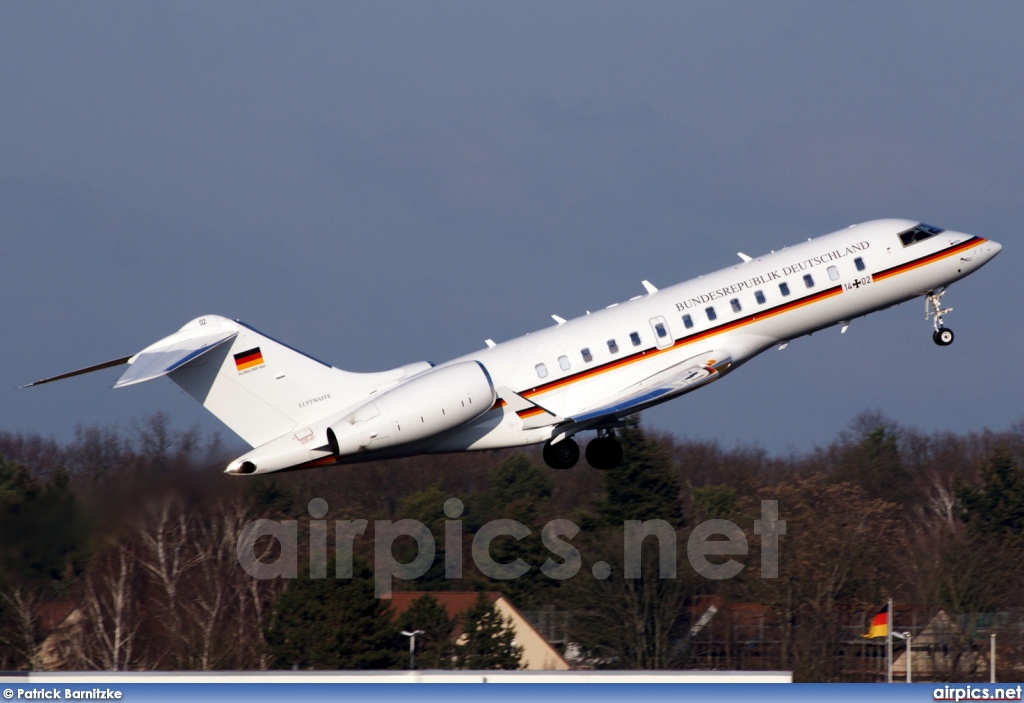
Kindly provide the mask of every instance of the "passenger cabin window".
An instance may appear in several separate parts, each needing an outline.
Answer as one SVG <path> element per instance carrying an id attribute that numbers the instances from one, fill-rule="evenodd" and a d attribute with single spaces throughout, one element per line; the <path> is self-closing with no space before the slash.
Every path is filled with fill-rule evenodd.
<path id="1" fill-rule="evenodd" d="M 839 273 L 837 267 L 833 265 L 830 265 L 827 270 L 830 280 L 835 281 L 839 279 Z"/>
<path id="2" fill-rule="evenodd" d="M 535 367 L 536 372 L 539 378 L 546 378 L 548 375 L 548 371 L 544 363 L 538 363 Z"/>
<path id="3" fill-rule="evenodd" d="M 788 283 L 784 282 L 779 284 L 779 288 L 780 292 L 783 296 L 790 296 L 790 289 Z"/>
<path id="4" fill-rule="evenodd" d="M 757 303 L 762 305 L 766 303 L 766 298 L 764 294 L 761 290 L 755 291 L 755 299 Z"/>
<path id="5" fill-rule="evenodd" d="M 717 319 L 717 314 L 713 306 L 706 308 L 706 313 L 709 320 L 713 321 Z"/>
<path id="6" fill-rule="evenodd" d="M 656 333 L 659 338 L 664 338 L 668 336 L 667 330 L 664 324 L 660 322 L 655 324 L 655 329 Z"/>
<path id="7" fill-rule="evenodd" d="M 588 363 L 592 361 L 593 357 L 589 348 L 583 348 L 581 351 L 581 355 L 584 361 Z"/>
<path id="8" fill-rule="evenodd" d="M 741 312 L 741 305 L 738 299 L 735 298 L 730 300 L 730 304 L 733 312 Z"/>
<path id="9" fill-rule="evenodd" d="M 866 267 L 865 263 L 861 257 L 854 258 L 854 261 L 857 271 L 864 271 Z"/>
<path id="10" fill-rule="evenodd" d="M 619 349 L 616 340 L 612 339 L 607 340 L 607 345 L 610 353 L 614 354 L 618 353 Z"/>
<path id="11" fill-rule="evenodd" d="M 694 325 L 692 318 L 689 314 L 682 315 L 682 321 L 686 329 L 691 329 Z"/>
<path id="12" fill-rule="evenodd" d="M 629 337 L 634 347 L 635 346 L 640 346 L 641 342 L 640 337 L 638 333 L 634 331 L 634 332 L 630 333 Z"/>
<path id="13" fill-rule="evenodd" d="M 559 366 L 562 370 L 566 371 L 570 369 L 570 362 L 567 356 L 563 355 L 558 357 Z"/>
<path id="14" fill-rule="evenodd" d="M 808 289 L 814 286 L 813 277 L 809 274 L 803 275 L 803 281 Z"/>
<path id="15" fill-rule="evenodd" d="M 898 235 L 904 247 L 914 244 L 942 233 L 944 229 L 932 226 L 924 223 L 921 223 L 916 226 L 902 232 Z"/>

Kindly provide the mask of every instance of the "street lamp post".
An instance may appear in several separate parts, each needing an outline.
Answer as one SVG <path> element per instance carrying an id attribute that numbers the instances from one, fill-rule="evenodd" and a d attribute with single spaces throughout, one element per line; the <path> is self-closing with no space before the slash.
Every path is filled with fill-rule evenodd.
<path id="1" fill-rule="evenodd" d="M 414 661 L 416 636 L 420 634 L 424 634 L 424 630 L 417 630 L 410 632 L 406 631 L 402 631 L 401 634 L 410 638 L 409 659 L 409 670 L 415 670 Z"/>

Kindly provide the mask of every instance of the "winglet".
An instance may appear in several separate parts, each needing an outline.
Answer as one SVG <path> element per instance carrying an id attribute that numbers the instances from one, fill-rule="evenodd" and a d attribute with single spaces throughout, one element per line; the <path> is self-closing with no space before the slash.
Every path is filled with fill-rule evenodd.
<path id="1" fill-rule="evenodd" d="M 643 280 L 642 284 L 649 294 L 657 293 L 659 289 L 655 286 L 648 280 Z"/>
<path id="2" fill-rule="evenodd" d="M 749 256 L 742 252 L 737 252 L 737 255 L 742 259 L 744 263 L 748 262 L 752 260 L 752 257 Z"/>

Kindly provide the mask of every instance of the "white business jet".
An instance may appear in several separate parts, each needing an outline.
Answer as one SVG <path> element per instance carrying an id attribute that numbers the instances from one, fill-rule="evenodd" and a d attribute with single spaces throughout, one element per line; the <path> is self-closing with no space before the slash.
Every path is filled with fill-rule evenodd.
<path id="1" fill-rule="evenodd" d="M 227 474 L 254 474 L 430 453 L 489 450 L 544 443 L 543 458 L 553 468 L 566 469 L 576 465 L 581 451 L 573 437 L 583 432 L 597 432 L 586 448 L 587 463 L 600 470 L 616 466 L 623 454 L 614 434 L 627 416 L 711 383 L 767 349 L 830 326 L 841 325 L 843 333 L 853 319 L 924 295 L 936 345 L 951 344 L 954 332 L 945 325 L 942 298 L 950 284 L 977 270 L 1001 251 L 1000 243 L 914 221 L 890 219 L 863 223 L 756 258 L 740 253 L 740 264 L 661 290 L 644 280 L 646 294 L 570 321 L 553 315 L 556 325 L 497 345 L 488 339 L 486 348 L 437 366 L 423 361 L 379 373 L 348 373 L 293 349 L 240 322 L 213 315 L 196 318 L 175 333 L 130 356 L 36 382 L 32 386 L 122 364 L 130 365 L 114 388 L 168 376 L 254 448 L 228 465 Z"/>

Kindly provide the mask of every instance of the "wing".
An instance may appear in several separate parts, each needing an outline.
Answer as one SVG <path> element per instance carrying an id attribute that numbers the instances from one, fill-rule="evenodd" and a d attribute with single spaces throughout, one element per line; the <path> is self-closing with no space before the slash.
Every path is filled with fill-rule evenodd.
<path id="1" fill-rule="evenodd" d="M 595 407 L 584 409 L 568 418 L 564 424 L 558 426 L 552 442 L 556 443 L 579 432 L 609 423 L 617 423 L 627 416 L 695 389 L 716 379 L 733 364 L 727 353 L 712 350 L 698 355 L 672 366 L 621 390 L 613 396 L 605 399 Z"/>
<path id="2" fill-rule="evenodd" d="M 515 412 L 522 421 L 524 430 L 553 425 L 563 422 L 567 419 L 560 416 L 548 409 L 516 393 L 507 387 L 497 387 L 497 395 L 511 410 Z"/>

